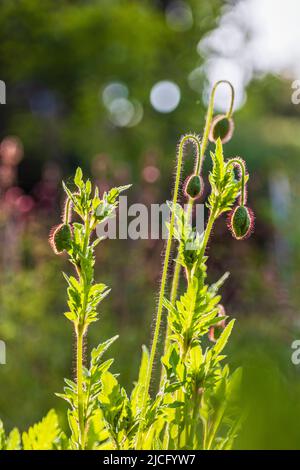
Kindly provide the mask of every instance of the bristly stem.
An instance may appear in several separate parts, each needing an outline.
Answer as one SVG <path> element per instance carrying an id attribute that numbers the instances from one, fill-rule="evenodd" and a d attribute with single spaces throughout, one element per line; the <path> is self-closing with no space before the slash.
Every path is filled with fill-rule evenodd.
<path id="1" fill-rule="evenodd" d="M 179 262 L 179 247 L 178 251 L 175 264 L 172 282 L 170 297 L 170 301 L 173 306 L 176 300 L 179 283 L 180 278 L 181 266 Z M 170 327 L 169 322 L 167 322 L 165 338 L 164 349 L 164 354 L 166 354 L 170 344 Z M 187 219 L 189 220 L 192 211 L 194 200 L 189 197 L 187 206 L 186 211 L 187 209 Z M 164 375 L 164 369 L 162 369 L 161 378 L 162 382 Z"/>
<path id="2" fill-rule="evenodd" d="M 247 196 L 245 184 L 246 170 L 244 161 L 238 157 L 229 160 L 226 165 L 227 168 L 231 166 L 239 166 L 240 170 L 241 180 L 241 193 L 240 202 L 241 206 L 245 206 L 243 205 L 247 203 L 246 198 Z"/>
<path id="3" fill-rule="evenodd" d="M 204 234 L 204 236 L 201 249 L 199 256 L 198 263 L 201 264 L 203 257 L 205 254 L 206 247 L 210 236 L 213 225 L 216 219 L 216 211 L 214 210 L 213 209 L 210 213 L 209 217 Z"/>
<path id="4" fill-rule="evenodd" d="M 85 449 L 85 423 L 83 395 L 83 341 L 86 328 L 86 311 L 88 299 L 89 286 L 88 286 L 84 269 L 81 269 L 82 274 L 81 279 L 83 286 L 83 292 L 82 309 L 80 317 L 80 321 L 76 328 L 77 342 L 77 359 L 76 363 L 77 367 L 77 388 L 78 408 L 79 430 L 80 445 L 83 450 Z M 90 236 L 90 218 L 88 213 L 85 218 L 85 233 L 83 247 L 83 257 L 86 257 Z"/>
<path id="5" fill-rule="evenodd" d="M 200 159 L 202 160 L 207 147 L 209 135 L 213 117 L 214 110 L 215 94 L 217 89 L 220 84 L 227 84 L 230 88 L 231 95 L 230 98 L 230 103 L 229 108 L 226 114 L 226 118 L 231 118 L 233 112 L 234 100 L 235 95 L 233 85 L 229 81 L 225 80 L 220 80 L 215 83 L 212 89 L 210 96 L 208 107 L 203 134 L 200 155 Z"/>
<path id="6" fill-rule="evenodd" d="M 65 203 L 65 206 L 63 216 L 63 222 L 66 224 L 70 222 L 71 208 L 71 201 L 68 196 Z"/>
<path id="7" fill-rule="evenodd" d="M 163 300 L 165 293 L 167 277 L 174 231 L 175 215 L 174 211 L 171 211 L 171 217 L 169 229 L 169 233 L 165 252 L 162 276 L 161 281 L 158 303 L 156 317 L 155 327 L 149 360 L 144 391 L 143 394 L 139 427 L 137 437 L 137 448 L 139 449 L 141 445 L 142 428 L 145 415 L 153 368 L 161 325 L 163 305 Z M 177 204 L 178 197 L 181 174 L 182 167 L 184 146 L 189 141 L 194 143 L 196 147 L 196 157 L 197 159 L 196 166 L 200 168 L 201 164 L 201 159 L 199 159 L 200 142 L 196 135 L 188 134 L 181 139 L 179 146 L 175 182 L 172 205 Z"/>
<path id="8" fill-rule="evenodd" d="M 195 169 L 195 174 L 200 174 L 202 165 L 204 158 L 205 153 L 208 143 L 209 134 L 213 118 L 214 108 L 215 94 L 217 89 L 220 84 L 227 84 L 230 88 L 231 95 L 230 96 L 230 104 L 226 116 L 228 119 L 231 118 L 233 112 L 234 100 L 235 95 L 233 86 L 229 81 L 225 80 L 220 80 L 214 84 L 210 96 L 208 108 L 206 116 L 205 124 L 203 132 L 203 137 L 201 143 L 200 150 Z M 175 265 L 172 283 L 170 301 L 172 305 L 176 302 L 180 275 L 181 267 L 177 261 Z M 165 354 L 169 346 L 169 327 L 167 326 L 165 342 Z M 187 210 L 189 211 L 188 216 L 189 217 L 192 211 L 194 200 L 189 198 L 188 202 L 188 206 Z M 177 256 L 177 260 L 178 262 L 178 254 Z"/>
<path id="9" fill-rule="evenodd" d="M 83 451 L 85 447 L 85 435 L 84 414 L 83 391 L 83 333 L 82 328 L 77 328 L 77 358 L 76 362 L 77 374 L 77 386 L 78 408 L 79 430 L 79 434 L 80 446 Z"/>

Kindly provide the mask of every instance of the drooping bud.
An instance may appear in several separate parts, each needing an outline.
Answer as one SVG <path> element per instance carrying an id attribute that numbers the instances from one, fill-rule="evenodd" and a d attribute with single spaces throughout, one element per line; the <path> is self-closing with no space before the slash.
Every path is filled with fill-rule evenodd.
<path id="1" fill-rule="evenodd" d="M 200 175 L 193 174 L 187 178 L 184 187 L 184 191 L 185 195 L 191 197 L 192 199 L 196 199 L 200 197 L 203 193 L 204 187 L 203 181 Z"/>
<path id="2" fill-rule="evenodd" d="M 49 240 L 51 245 L 53 249 L 56 254 L 61 254 L 64 250 L 68 251 L 72 246 L 72 232 L 70 224 L 68 224 L 64 223 L 57 226 L 51 231 Z"/>
<path id="3" fill-rule="evenodd" d="M 254 216 L 252 210 L 245 206 L 236 206 L 230 214 L 229 217 L 229 224 L 228 224 L 234 238 L 241 240 L 246 238 L 250 236 L 253 229 L 254 221 Z"/>
<path id="4" fill-rule="evenodd" d="M 225 115 L 217 115 L 213 120 L 210 129 L 209 136 L 209 140 L 212 142 L 216 143 L 217 139 L 220 138 L 222 143 L 223 144 L 227 143 L 232 137 L 234 129 L 234 123 L 232 118 L 229 118 Z"/>

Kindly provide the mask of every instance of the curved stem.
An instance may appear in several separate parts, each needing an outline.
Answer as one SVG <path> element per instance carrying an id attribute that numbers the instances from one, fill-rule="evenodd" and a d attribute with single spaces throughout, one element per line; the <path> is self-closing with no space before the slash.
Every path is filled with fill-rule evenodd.
<path id="1" fill-rule="evenodd" d="M 226 164 L 226 168 L 230 167 L 231 166 L 239 166 L 239 167 L 241 171 L 241 195 L 240 202 L 241 206 L 245 206 L 243 205 L 246 204 L 246 200 L 245 181 L 246 171 L 245 164 L 240 158 L 236 157 L 229 160 Z"/>
<path id="2" fill-rule="evenodd" d="M 225 80 L 220 80 L 215 83 L 212 89 L 210 96 L 208 108 L 206 116 L 205 124 L 203 132 L 203 138 L 202 140 L 199 154 L 195 168 L 195 174 L 200 174 L 202 164 L 204 159 L 204 155 L 208 144 L 209 133 L 213 118 L 214 108 L 215 94 L 217 89 L 220 84 L 227 84 L 230 89 L 230 103 L 229 108 L 226 114 L 226 117 L 229 118 L 232 116 L 234 103 L 235 94 L 233 86 L 229 81 Z M 181 267 L 176 261 L 175 265 L 172 283 L 170 301 L 172 305 L 175 303 L 177 296 Z M 170 332 L 169 325 L 167 325 L 165 344 L 165 354 L 169 346 L 169 340 Z M 188 211 L 190 211 L 188 215 L 190 215 L 193 207 L 194 201 L 193 199 L 189 198 L 188 205 Z M 177 255 L 177 261 L 178 261 L 178 253 Z"/>
<path id="3" fill-rule="evenodd" d="M 174 211 L 171 211 L 171 216 L 169 232 L 165 253 L 162 276 L 157 309 L 155 327 L 152 344 L 149 360 L 141 408 L 141 414 L 137 437 L 137 448 L 139 449 L 141 445 L 141 439 L 143 423 L 146 409 L 152 373 L 156 352 L 159 336 L 162 318 L 163 300 L 165 292 L 168 270 L 174 231 L 175 215 Z M 177 204 L 183 158 L 183 152 L 185 144 L 189 141 L 193 142 L 196 146 L 197 152 L 197 166 L 202 164 L 199 158 L 200 140 L 194 135 L 189 135 L 189 134 L 182 137 L 179 145 L 177 165 L 172 205 Z"/>
<path id="4" fill-rule="evenodd" d="M 63 216 L 63 222 L 66 224 L 70 222 L 71 203 L 71 201 L 69 197 L 68 196 L 65 204 L 65 208 Z"/>
<path id="5" fill-rule="evenodd" d="M 232 116 L 234 103 L 235 94 L 233 86 L 229 81 L 225 80 L 220 80 L 215 83 L 212 89 L 210 96 L 208 107 L 204 129 L 200 154 L 200 160 L 202 160 L 208 143 L 209 134 L 212 121 L 213 117 L 214 108 L 215 94 L 217 89 L 220 84 L 227 84 L 230 88 L 231 96 L 230 101 L 230 105 L 227 113 L 226 114 L 226 118 L 230 118 Z"/>

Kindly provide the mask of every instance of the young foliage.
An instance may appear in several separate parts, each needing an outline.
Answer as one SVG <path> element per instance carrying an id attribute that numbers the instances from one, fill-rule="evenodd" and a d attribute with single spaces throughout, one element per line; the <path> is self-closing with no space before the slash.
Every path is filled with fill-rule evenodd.
<path id="1" fill-rule="evenodd" d="M 8 436 L 6 436 L 6 435 L 2 421 L 0 419 L 0 450 L 20 450 L 21 448 L 21 438 L 19 430 L 15 428 L 10 432 Z"/>
<path id="2" fill-rule="evenodd" d="M 17 428 L 15 428 L 6 436 L 1 420 L 0 422 L 0 450 L 49 450 L 62 449 L 66 448 L 67 439 L 63 432 L 60 430 L 57 416 L 54 410 L 50 410 L 46 416 L 38 423 L 29 428 L 27 432 L 23 432 L 22 436 Z"/>
<path id="3" fill-rule="evenodd" d="M 211 156 L 213 164 L 212 170 L 209 176 L 209 180 L 211 185 L 211 193 L 208 199 L 208 207 L 215 215 L 216 218 L 224 212 L 231 210 L 232 206 L 237 198 L 237 197 L 241 191 L 242 185 L 242 180 L 236 180 L 232 166 L 228 166 L 224 160 L 223 149 L 221 141 L 218 137 L 216 142 L 215 153 L 211 152 Z M 248 177 L 246 177 L 245 184 L 247 181 Z"/>
<path id="4" fill-rule="evenodd" d="M 50 410 L 46 417 L 40 422 L 31 427 L 28 431 L 23 433 L 22 437 L 23 447 L 24 450 L 48 450 L 55 449 L 59 444 L 59 439 L 61 431 L 59 429 L 57 416 L 54 410 Z"/>
<path id="5" fill-rule="evenodd" d="M 236 432 L 238 419 L 240 413 L 235 410 L 231 402 L 233 395 L 228 396 L 232 379 L 227 366 L 222 366 L 222 362 L 226 357 L 222 354 L 230 335 L 234 324 L 234 319 L 229 322 L 215 343 L 210 346 L 207 340 L 208 331 L 226 320 L 227 316 L 219 316 L 223 309 L 220 303 L 221 297 L 217 292 L 229 274 L 227 273 L 215 284 L 208 286 L 206 267 L 207 258 L 204 254 L 205 235 L 201 237 L 194 232 L 183 209 L 177 205 L 172 208 L 178 221 L 175 236 L 179 243 L 179 256 L 176 261 L 186 270 L 187 286 L 186 290 L 173 305 L 168 299 L 164 298 L 164 305 L 168 311 L 169 336 L 170 344 L 163 359 L 163 363 L 165 370 L 162 384 L 165 401 L 171 403 L 177 400 L 177 406 L 172 411 L 168 410 L 168 429 L 161 431 L 169 433 L 168 444 L 170 448 L 193 449 L 205 449 L 218 448 L 225 439 Z M 217 192 L 215 202 L 218 208 L 222 207 L 219 203 L 224 192 L 220 190 L 221 184 L 218 190 L 216 186 L 211 190 Z M 218 158 L 218 163 L 221 168 L 224 160 Z M 211 210 L 218 213 L 214 206 Z M 226 441 L 227 448 L 230 441 Z M 191 242 L 193 248 L 191 252 Z"/>
<path id="6" fill-rule="evenodd" d="M 97 187 L 92 195 L 92 186 L 90 180 L 84 181 L 82 177 L 82 170 L 78 168 L 74 177 L 75 191 L 71 191 L 64 183 L 63 186 L 67 196 L 64 215 L 64 226 L 69 227 L 70 238 L 65 246 L 65 250 L 68 254 L 69 260 L 75 269 L 75 276 L 64 275 L 67 282 L 68 306 L 69 310 L 65 314 L 66 318 L 73 323 L 77 341 L 76 374 L 76 382 L 67 379 L 63 394 L 57 394 L 69 403 L 68 420 L 71 432 L 70 444 L 73 449 L 84 449 L 87 445 L 89 426 L 99 407 L 98 399 L 103 390 L 105 381 L 103 377 L 108 377 L 108 372 L 113 360 L 102 361 L 102 356 L 115 340 L 117 336 L 101 344 L 92 351 L 89 369 L 83 366 L 83 342 L 89 325 L 98 320 L 98 307 L 111 290 L 104 284 L 94 282 L 95 248 L 101 239 L 92 240 L 93 232 L 98 224 L 104 222 L 109 218 L 114 216 L 120 194 L 130 186 L 114 188 L 107 192 L 100 199 Z M 72 211 L 79 216 L 79 222 L 71 222 L 71 215 Z M 55 245 L 55 238 L 50 241 Z"/>

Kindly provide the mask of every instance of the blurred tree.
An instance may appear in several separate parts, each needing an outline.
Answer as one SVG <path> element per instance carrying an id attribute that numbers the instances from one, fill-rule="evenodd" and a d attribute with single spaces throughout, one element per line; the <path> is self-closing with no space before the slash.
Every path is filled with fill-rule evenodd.
<path id="1" fill-rule="evenodd" d="M 24 143 L 26 158 L 23 163 L 23 180 L 27 186 L 37 179 L 42 160 L 53 159 L 66 167 L 79 161 L 84 162 L 100 152 L 107 152 L 116 163 L 125 160 L 130 164 L 135 175 L 139 170 L 138 162 L 143 152 L 150 146 L 160 147 L 164 155 L 174 155 L 174 142 L 180 133 L 196 126 L 203 110 L 199 100 L 199 93 L 189 87 L 187 77 L 192 70 L 201 64 L 202 60 L 196 52 L 196 45 L 203 35 L 215 25 L 221 1 L 199 2 L 192 0 L 185 3 L 192 16 L 187 28 L 172 28 L 172 21 L 176 24 L 176 17 L 168 21 L 163 6 L 157 2 L 115 0 L 63 1 L 14 0 L 1 2 L 0 33 L 0 65 L 7 88 L 7 106 L 1 109 L 1 135 L 9 133 L 18 135 Z M 114 125 L 102 100 L 103 88 L 111 82 L 122 82 L 128 95 L 129 105 L 136 105 L 143 116 L 139 124 L 134 125 L 134 121 L 123 127 Z M 149 97 L 152 86 L 160 80 L 171 80 L 180 86 L 182 100 L 177 109 L 169 115 L 161 114 L 151 108 Z M 160 163 L 169 167 L 168 161 Z"/>

